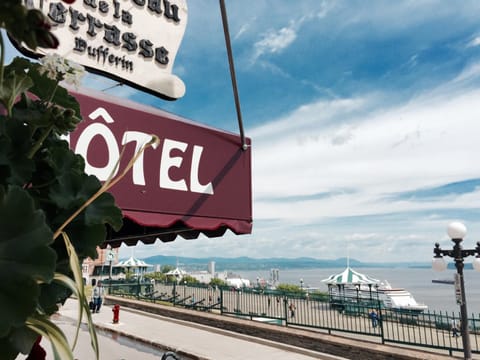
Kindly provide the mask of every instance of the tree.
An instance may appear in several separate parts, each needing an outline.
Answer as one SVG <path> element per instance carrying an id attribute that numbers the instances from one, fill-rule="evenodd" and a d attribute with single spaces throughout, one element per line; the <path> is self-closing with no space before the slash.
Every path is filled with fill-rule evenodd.
<path id="1" fill-rule="evenodd" d="M 151 273 L 145 274 L 145 278 L 157 280 L 155 281 L 162 281 L 162 282 L 166 280 L 167 278 L 167 276 L 162 272 L 155 272 Z"/>
<path id="2" fill-rule="evenodd" d="M 169 283 L 177 283 L 178 280 L 176 276 L 174 275 L 166 275 L 166 282 Z"/>
<path id="3" fill-rule="evenodd" d="M 222 287 L 227 286 L 226 282 L 218 278 L 212 278 L 209 284 L 211 286 L 215 286 Z"/>
<path id="4" fill-rule="evenodd" d="M 164 274 L 169 272 L 170 271 L 174 270 L 175 268 L 174 266 L 165 264 L 166 265 L 161 265 L 160 270 Z"/>
<path id="5" fill-rule="evenodd" d="M 199 282 L 200 281 L 190 275 L 186 275 L 182 277 L 181 283 L 185 283 L 189 285 L 192 284 L 198 284 Z"/>
<path id="6" fill-rule="evenodd" d="M 297 285 L 281 283 L 275 288 L 279 291 L 295 294 L 303 294 L 306 292 Z"/>
<path id="7" fill-rule="evenodd" d="M 134 275 L 134 273 L 133 269 L 129 268 L 126 268 L 124 272 L 125 272 L 125 278 L 126 280 L 130 280 L 133 279 Z"/>

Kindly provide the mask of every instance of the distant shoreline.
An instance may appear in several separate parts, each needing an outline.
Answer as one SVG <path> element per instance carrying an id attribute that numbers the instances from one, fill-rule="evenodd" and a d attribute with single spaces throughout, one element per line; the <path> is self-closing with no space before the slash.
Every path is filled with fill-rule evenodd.
<path id="1" fill-rule="evenodd" d="M 346 268 L 348 263 L 353 268 L 384 268 L 388 269 L 397 268 L 431 269 L 431 263 L 407 262 L 392 263 L 364 262 L 354 259 L 341 258 L 333 260 L 329 259 L 299 258 L 265 258 L 259 259 L 246 257 L 228 258 L 215 257 L 209 258 L 198 258 L 167 256 L 159 255 L 141 259 L 148 263 L 156 265 L 173 265 L 180 264 L 180 267 L 193 271 L 198 270 L 206 270 L 210 262 L 215 262 L 215 271 L 232 271 L 269 270 L 275 268 L 282 270 L 303 269 L 336 268 Z M 465 263 L 465 270 L 474 269 L 470 263 Z M 448 268 L 453 269 L 455 264 L 449 263 Z"/>

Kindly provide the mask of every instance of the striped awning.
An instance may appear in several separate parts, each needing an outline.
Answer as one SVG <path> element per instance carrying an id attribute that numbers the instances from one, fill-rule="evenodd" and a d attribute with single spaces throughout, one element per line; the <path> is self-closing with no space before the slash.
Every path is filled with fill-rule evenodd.
<path id="1" fill-rule="evenodd" d="M 380 281 L 369 276 L 358 272 L 349 267 L 347 267 L 343 272 L 335 275 L 332 275 L 326 279 L 321 281 L 329 285 L 362 284 L 371 285 L 379 283 Z"/>
<path id="2" fill-rule="evenodd" d="M 148 264 L 144 261 L 139 259 L 133 258 L 135 257 L 130 257 L 129 259 L 122 261 L 115 265 L 117 267 L 124 267 L 131 268 L 129 267 L 140 268 L 147 268 L 153 266 L 153 265 Z"/>

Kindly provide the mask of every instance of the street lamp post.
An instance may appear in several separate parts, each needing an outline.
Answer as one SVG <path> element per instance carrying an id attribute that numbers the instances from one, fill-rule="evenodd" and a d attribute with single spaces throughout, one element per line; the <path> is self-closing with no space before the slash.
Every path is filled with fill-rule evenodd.
<path id="1" fill-rule="evenodd" d="M 440 247 L 439 243 L 436 243 L 434 249 L 433 248 L 434 256 L 432 263 L 433 269 L 437 271 L 443 271 L 447 268 L 447 264 L 442 256 L 450 257 L 454 259 L 459 287 L 457 294 L 457 302 L 460 306 L 461 326 L 461 333 L 465 360 L 471 360 L 472 356 L 470 339 L 468 321 L 467 306 L 466 301 L 464 279 L 463 275 L 464 263 L 464 258 L 471 256 L 476 256 L 472 264 L 476 271 L 480 270 L 480 242 L 477 242 L 477 245 L 475 249 L 463 249 L 461 245 L 467 231 L 465 225 L 459 222 L 453 222 L 447 227 L 447 232 L 454 244 L 453 249 L 451 250 L 445 250 Z"/>
<path id="2" fill-rule="evenodd" d="M 300 280 L 300 285 L 302 292 L 303 290 L 303 284 L 304 282 L 302 278 Z"/>

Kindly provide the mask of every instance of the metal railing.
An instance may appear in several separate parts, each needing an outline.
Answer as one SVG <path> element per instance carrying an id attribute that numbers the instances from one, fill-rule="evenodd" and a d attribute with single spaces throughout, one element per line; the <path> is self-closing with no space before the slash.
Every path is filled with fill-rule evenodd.
<path id="1" fill-rule="evenodd" d="M 280 325 L 318 329 L 329 332 L 341 332 L 359 334 L 380 338 L 381 343 L 392 343 L 446 350 L 451 354 L 463 351 L 461 335 L 455 336 L 452 330 L 452 323 L 460 324 L 460 314 L 430 311 L 419 312 L 386 308 L 380 300 L 373 298 L 369 299 L 345 296 L 334 296 L 322 293 L 286 293 L 281 291 L 249 289 L 222 288 L 203 285 L 149 283 L 110 284 L 109 291 L 112 295 L 120 295 L 157 303 L 164 303 L 200 311 L 212 311 L 220 314 Z M 480 316 L 472 314 L 469 320 L 470 337 L 473 353 L 480 353 Z"/>

